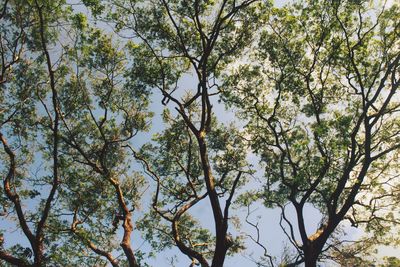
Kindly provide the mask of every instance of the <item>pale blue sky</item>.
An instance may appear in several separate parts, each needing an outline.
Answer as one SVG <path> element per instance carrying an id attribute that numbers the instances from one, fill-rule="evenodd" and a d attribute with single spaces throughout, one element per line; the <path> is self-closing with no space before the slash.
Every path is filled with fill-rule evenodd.
<path id="1" fill-rule="evenodd" d="M 267 209 L 259 204 L 254 204 L 255 213 L 250 217 L 256 222 L 258 214 L 261 216 L 260 222 L 261 238 L 262 243 L 266 246 L 272 255 L 279 257 L 287 240 L 279 226 L 279 219 L 280 211 L 275 209 Z M 152 134 L 161 131 L 164 127 L 160 115 L 164 107 L 161 104 L 162 96 L 158 93 L 154 93 L 152 97 L 152 102 L 150 109 L 155 112 L 155 116 L 152 122 L 153 125 L 150 133 L 142 134 L 133 139 L 133 144 L 137 147 L 146 142 L 150 141 Z M 176 266 L 189 266 L 190 260 L 176 249 L 172 249 L 167 251 L 159 253 L 155 259 L 152 258 L 147 261 L 152 266 L 164 267 L 171 266 L 167 259 L 177 255 L 179 261 Z M 213 231 L 214 227 L 209 202 L 206 198 L 202 203 L 193 210 L 192 214 L 206 227 Z M 305 211 L 305 216 L 310 234 L 314 232 L 317 228 L 320 220 L 320 215 L 316 209 L 308 206 Z M 225 266 L 229 267 L 256 266 L 252 261 L 248 259 L 249 255 L 239 254 L 227 259 Z M 218 104 L 215 97 L 214 104 L 214 111 L 222 122 L 228 123 L 235 120 L 235 113 L 231 110 L 226 110 L 222 104 Z M 28 246 L 25 236 L 22 238 L 18 231 L 6 236 L 6 247 L 18 243 Z M 132 242 L 134 249 L 140 248 L 141 250 L 148 251 L 150 246 L 141 238 L 139 231 L 134 231 L 132 238 Z M 194 90 L 197 86 L 196 78 L 186 75 L 179 85 L 181 89 L 190 89 Z M 254 230 L 244 222 L 245 212 L 243 208 L 238 210 L 232 210 L 231 214 L 239 216 L 243 221 L 241 230 L 250 234 L 255 234 Z M 250 241 L 246 243 L 246 254 L 254 253 L 256 260 L 262 251 L 257 245 Z M 381 251 L 382 254 L 395 256 L 398 251 L 394 249 L 387 248 Z M 360 232 L 352 229 L 348 229 L 349 234 L 348 238 L 359 236 Z M 151 186 L 144 199 L 144 203 L 149 203 L 152 192 Z M 258 159 L 253 155 L 249 155 L 250 160 L 254 165 L 258 165 Z M 14 229 L 13 224 L 6 223 L 1 225 L 1 228 Z M 255 180 L 248 185 L 248 188 L 260 186 Z M 80 12 L 88 13 L 83 7 L 75 6 L 76 10 Z M 289 218 L 295 219 L 293 208 L 288 214 Z M 275 6 L 281 6 L 287 1 L 276 1 Z M 237 233 L 232 224 L 229 232 Z M 105 30 L 109 30 L 105 24 L 99 23 Z M 170 103 L 168 106 L 172 111 L 175 107 Z M 261 178 L 263 172 L 258 172 L 256 175 Z M 147 211 L 149 208 L 143 205 L 143 211 Z M 135 213 L 135 219 L 140 214 Z M 140 165 L 135 164 L 139 169 Z"/>

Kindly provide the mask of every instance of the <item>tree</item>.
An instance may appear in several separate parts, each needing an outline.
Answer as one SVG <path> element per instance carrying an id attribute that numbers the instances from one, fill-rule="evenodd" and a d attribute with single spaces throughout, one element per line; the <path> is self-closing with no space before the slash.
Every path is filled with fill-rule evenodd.
<path id="1" fill-rule="evenodd" d="M 77 67 L 71 75 L 60 100 L 64 105 L 64 115 L 63 124 L 65 128 L 62 136 L 65 146 L 64 152 L 68 157 L 65 161 L 65 166 L 67 181 L 60 194 L 69 210 L 73 211 L 72 221 L 69 228 L 76 238 L 85 244 L 95 253 L 106 258 L 115 267 L 125 262 L 117 259 L 114 255 L 116 249 L 110 237 L 117 235 L 118 225 L 122 225 L 122 236 L 120 244 L 126 259 L 126 264 L 130 266 L 139 266 L 138 256 L 133 250 L 131 236 L 134 229 L 133 214 L 136 207 L 140 206 L 139 200 L 143 190 L 144 178 L 130 166 L 129 148 L 133 138 L 141 131 L 148 129 L 148 120 L 152 115 L 146 110 L 149 102 L 147 98 L 148 93 L 139 82 L 135 81 L 135 76 L 130 76 L 126 67 L 127 61 L 125 51 L 114 44 L 111 39 L 96 29 L 83 29 L 77 39 L 77 47 L 68 52 L 73 61 L 69 64 Z M 96 243 L 109 250 L 101 250 Z"/>
<path id="2" fill-rule="evenodd" d="M 236 67 L 235 75 L 227 77 L 224 93 L 225 101 L 239 108 L 241 117 L 249 122 L 246 127 L 253 151 L 258 154 L 265 167 L 265 187 L 253 195 L 263 198 L 265 206 L 281 208 L 281 220 L 287 224 L 282 228 L 306 266 L 316 266 L 317 262 L 343 241 L 337 238 L 337 231 L 347 219 L 352 226 L 365 225 L 365 231 L 373 233 L 376 243 L 387 242 L 391 235 L 385 235 L 393 224 L 399 224 L 398 211 L 396 207 L 398 191 L 399 119 L 398 115 L 399 101 L 398 95 L 400 54 L 398 41 L 399 33 L 399 5 L 379 6 L 370 2 L 339 1 L 330 3 L 310 1 L 305 3 L 298 3 L 273 11 L 260 38 L 258 49 L 253 55 L 253 62 Z M 321 214 L 320 226 L 312 233 L 307 232 L 308 223 L 303 214 L 307 204 L 312 204 Z M 287 216 L 286 209 L 289 204 L 295 208 L 296 218 L 293 222 Z M 252 196 L 245 199 L 247 203 Z"/>
<path id="3" fill-rule="evenodd" d="M 82 14 L 77 14 L 63 1 L 6 1 L 3 6 L 1 19 L 2 85 L 1 114 L 2 170 L 4 176 L 1 202 L 8 225 L 15 222 L 29 242 L 28 247 L 22 242 L 6 249 L 4 245 L 10 237 L 10 233 L 2 233 L 0 259 L 8 264 L 20 266 L 72 265 L 103 266 L 108 262 L 114 266 L 126 265 L 139 266 L 140 252 L 135 253 L 132 248 L 131 236 L 133 229 L 132 215 L 143 189 L 144 178 L 130 167 L 127 161 L 127 145 L 137 133 L 147 129 L 151 113 L 147 112 L 148 93 L 134 77 L 127 74 L 126 56 L 112 40 L 97 29 L 91 28 Z M 120 245 L 126 260 L 120 260 L 120 250 L 113 239 L 122 235 Z"/>
<path id="4" fill-rule="evenodd" d="M 159 250 L 175 245 L 192 260 L 192 264 L 199 262 L 204 265 L 208 264 L 207 260 L 212 257 L 215 252 L 214 238 L 210 230 L 195 217 L 196 213 L 189 213 L 192 207 L 206 205 L 199 202 L 207 197 L 208 193 L 204 184 L 201 163 L 195 138 L 182 119 L 172 117 L 166 114 L 166 120 L 169 126 L 164 132 L 156 137 L 157 145 L 149 144 L 143 148 L 139 158 L 149 165 L 148 170 L 158 183 L 152 205 L 153 209 L 141 222 L 140 227 L 146 234 L 146 239 L 150 240 L 155 248 Z M 213 164 L 214 172 L 219 179 L 217 185 L 221 188 L 220 197 L 227 196 L 228 206 L 233 196 L 231 188 L 240 186 L 244 181 L 238 181 L 248 172 L 243 145 L 232 127 L 226 128 L 222 125 L 213 125 L 214 130 L 210 131 L 207 139 L 210 159 Z M 229 249 L 227 253 L 231 255 L 241 249 L 240 237 L 234 237 L 228 231 Z M 188 111 L 191 118 L 195 120 L 201 114 Z"/>
<path id="5" fill-rule="evenodd" d="M 343 264 L 368 264 L 376 244 L 395 244 L 398 240 L 391 227 L 398 223 L 399 186 L 397 172 L 399 142 L 399 42 L 399 6 L 382 7 L 372 16 L 374 3 L 347 1 L 297 3 L 283 8 L 271 8 L 269 1 L 247 0 L 188 1 L 184 0 L 83 0 L 79 7 L 65 0 L 3 0 L 0 5 L 0 148 L 1 198 L 0 261 L 2 266 L 149 266 L 144 258 L 164 249 L 174 247 L 190 260 L 190 266 L 225 266 L 227 257 L 245 249 L 244 235 L 234 229 L 237 219 L 232 207 L 234 202 L 248 206 L 260 197 L 266 206 L 281 209 L 281 226 L 295 250 L 284 249 L 280 265 L 293 266 L 305 262 L 307 266 L 315 266 L 318 261 L 328 259 Z M 265 169 L 265 179 L 262 190 L 247 192 L 250 176 L 258 174 L 248 159 L 249 147 L 259 156 Z M 238 108 L 240 117 L 230 124 L 215 108 L 221 100 Z M 356 242 L 349 242 L 339 233 L 346 230 L 345 220 L 355 227 L 362 225 L 366 235 Z M 304 211 L 312 205 L 321 213 L 321 225 L 311 235 Z M 154 112 L 162 112 L 163 128 L 146 144 L 152 125 L 159 126 L 152 118 L 149 103 L 156 98 Z M 240 217 L 256 229 L 258 237 L 251 239 L 261 246 L 259 224 Z M 297 218 L 291 221 L 286 208 L 291 205 L 295 210 Z M 274 260 L 263 246 L 267 265 L 274 265 Z M 91 12 L 89 19 L 79 11 L 86 6 Z M 144 238 L 153 248 L 140 250 Z M 384 264 L 395 265 L 397 258 L 387 258 Z M 208 214 L 199 214 L 198 209 L 207 210 Z M 244 133 L 236 124 L 244 126 Z"/>
<path id="6" fill-rule="evenodd" d="M 18 1 L 5 1 L 2 5 L 2 32 L 1 36 L 2 70 L 1 80 L 2 86 L 2 95 L 7 97 L 2 99 L 1 118 L 1 132 L 0 136 L 5 155 L 8 159 L 8 170 L 3 182 L 2 190 L 7 198 L 2 201 L 4 212 L 8 213 L 7 209 L 10 205 L 24 234 L 30 243 L 31 249 L 22 249 L 16 246 L 13 250 L 18 250 L 26 257 L 32 255 L 34 259 L 33 266 L 41 266 L 44 260 L 44 227 L 48 220 L 52 203 L 59 184 L 58 164 L 59 156 L 58 152 L 59 144 L 58 132 L 59 118 L 56 112 L 50 117 L 51 125 L 47 132 L 48 136 L 44 143 L 50 147 L 50 151 L 46 151 L 46 155 L 52 163 L 51 178 L 42 181 L 50 187 L 48 195 L 41 200 L 36 214 L 27 214 L 22 203 L 24 197 L 35 197 L 37 190 L 26 190 L 18 193 L 15 188 L 23 185 L 23 179 L 21 179 L 24 174 L 23 165 L 28 165 L 32 162 L 29 151 L 30 146 L 28 142 L 33 139 L 32 132 L 27 128 L 34 125 L 34 103 L 31 98 L 35 91 L 31 87 L 40 79 L 28 67 L 32 56 L 28 55 L 20 60 L 27 44 L 31 47 L 33 51 L 38 50 L 43 52 L 40 60 L 44 68 L 38 71 L 39 75 L 47 72 L 48 76 L 51 104 L 52 108 L 56 110 L 57 106 L 54 74 L 50 57 L 47 48 L 47 24 L 44 20 L 43 7 L 37 2 L 32 2 L 29 7 Z M 2 250 L 0 254 L 1 258 L 12 264 L 23 266 L 28 266 L 24 257 L 16 257 Z M 21 154 L 17 156 L 12 146 L 4 135 L 3 131 L 9 131 L 16 136 L 14 145 L 19 147 Z M 15 80 L 12 68 L 17 65 L 15 72 L 22 76 L 21 79 Z M 50 7 L 57 15 L 62 11 L 55 5 Z M 36 38 L 26 37 L 29 30 Z M 30 13 L 30 7 L 36 11 L 34 15 Z M 34 225 L 29 223 L 34 220 Z M 4 241 L 2 237 L 1 246 Z"/>
<path id="7" fill-rule="evenodd" d="M 255 0 L 233 1 L 162 1 L 116 1 L 108 8 L 110 12 L 107 19 L 115 23 L 115 28 L 125 35 L 130 35 L 140 39 L 141 43 L 132 47 L 132 53 L 143 60 L 135 63 L 141 66 L 140 76 L 149 87 L 158 89 L 163 97 L 163 105 L 169 104 L 175 107 L 171 115 L 166 114 L 168 129 L 154 140 L 160 145 L 149 147 L 148 152 L 133 152 L 136 158 L 142 161 L 148 173 L 156 182 L 156 190 L 153 202 L 153 211 L 148 216 L 143 226 L 149 226 L 147 237 L 151 240 L 156 236 L 165 241 L 165 247 L 173 243 L 184 254 L 190 258 L 193 266 L 198 263 L 202 266 L 210 266 L 208 259 L 211 259 L 211 266 L 222 266 L 229 250 L 233 251 L 235 241 L 228 231 L 230 206 L 238 186 L 243 182 L 243 175 L 246 171 L 243 161 L 245 155 L 240 143 L 235 136 L 229 137 L 225 129 L 218 129 L 212 108 L 212 96 L 218 94 L 218 78 L 224 66 L 235 59 L 249 44 L 258 21 L 263 14 L 264 6 Z M 188 211 L 204 199 L 209 199 L 213 215 L 215 237 L 197 225 Z M 193 74 L 195 83 L 188 94 L 182 94 L 179 80 Z M 155 217 L 168 222 L 170 226 L 154 221 Z M 91 5 L 96 10 L 102 9 L 100 3 Z M 154 243 L 159 248 L 160 244 Z"/>

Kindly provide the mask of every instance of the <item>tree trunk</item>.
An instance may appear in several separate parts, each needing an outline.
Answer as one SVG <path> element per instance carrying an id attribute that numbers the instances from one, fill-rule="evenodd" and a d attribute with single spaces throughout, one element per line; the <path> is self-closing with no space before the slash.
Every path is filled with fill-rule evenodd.
<path id="1" fill-rule="evenodd" d="M 229 248 L 227 240 L 227 232 L 228 226 L 224 224 L 224 219 L 221 207 L 219 201 L 218 195 L 215 188 L 215 183 L 213 175 L 212 175 L 208 157 L 207 146 L 204 139 L 204 137 L 201 132 L 197 137 L 200 149 L 200 154 L 202 165 L 204 175 L 208 193 L 209 198 L 213 212 L 216 232 L 216 243 L 215 250 L 212 262 L 212 267 L 222 267 L 226 256 L 226 254 Z"/>
<path id="2" fill-rule="evenodd" d="M 317 266 L 318 258 L 322 251 L 324 245 L 326 241 L 325 237 L 330 235 L 325 235 L 323 238 L 319 237 L 318 239 L 311 241 L 308 242 L 304 249 L 304 262 L 306 267 L 315 267 Z"/>
<path id="3" fill-rule="evenodd" d="M 33 266 L 38 267 L 42 266 L 43 262 L 44 249 L 44 245 L 42 241 L 43 240 L 42 238 L 38 238 L 36 242 L 38 243 L 36 244 L 35 245 L 33 250 L 34 254 L 34 262 Z"/>
<path id="4" fill-rule="evenodd" d="M 224 265 L 224 261 L 226 257 L 226 254 L 229 248 L 229 245 L 227 244 L 226 237 L 226 230 L 224 234 L 224 237 L 220 237 L 219 241 L 218 239 L 217 241 L 216 248 L 211 266 L 214 267 L 223 267 Z M 223 242 L 223 244 L 218 244 L 218 241 Z"/>
<path id="5" fill-rule="evenodd" d="M 309 252 L 305 253 L 305 267 L 316 267 L 317 265 L 318 253 L 313 249 L 312 248 Z"/>
<path id="6" fill-rule="evenodd" d="M 131 219 L 131 214 L 130 212 L 125 215 L 125 218 L 123 224 L 124 233 L 122 242 L 120 244 L 128 260 L 129 266 L 132 267 L 139 267 L 139 266 L 137 262 L 133 251 L 130 243 L 131 239 L 131 234 L 133 230 L 133 227 Z"/>

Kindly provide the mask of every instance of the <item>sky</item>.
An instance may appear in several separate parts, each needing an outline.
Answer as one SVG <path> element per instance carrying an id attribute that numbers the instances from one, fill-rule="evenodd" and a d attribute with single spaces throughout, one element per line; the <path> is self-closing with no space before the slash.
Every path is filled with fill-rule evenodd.
<path id="1" fill-rule="evenodd" d="M 253 222 L 259 221 L 261 232 L 261 241 L 272 255 L 279 257 L 285 245 L 286 238 L 279 226 L 279 219 L 280 211 L 276 209 L 267 209 L 259 204 L 255 204 L 252 208 L 254 211 L 250 217 Z M 142 144 L 151 141 L 152 134 L 162 131 L 164 127 L 160 116 L 164 107 L 161 104 L 162 95 L 156 92 L 152 95 L 150 109 L 155 112 L 155 116 L 152 121 L 153 125 L 151 129 L 150 133 L 141 134 L 134 138 L 134 144 L 137 148 Z M 164 267 L 171 266 L 168 259 L 177 255 L 178 261 L 177 266 L 189 266 L 189 260 L 176 249 L 172 249 L 158 254 L 155 258 L 150 258 L 147 262 L 152 266 Z M 210 218 L 211 211 L 207 198 L 203 203 L 195 208 L 192 214 L 198 218 L 204 226 L 213 229 L 213 222 Z M 316 209 L 309 205 L 305 210 L 305 217 L 307 221 L 308 233 L 313 233 L 318 227 L 321 216 Z M 223 104 L 219 103 L 216 98 L 213 104 L 215 114 L 222 114 L 221 118 L 222 122 L 226 123 L 235 122 L 235 111 L 231 109 L 227 110 Z M 226 262 L 225 266 L 229 267 L 244 266 L 256 266 L 250 259 L 251 255 L 247 254 L 239 254 L 233 257 L 229 257 Z M 134 231 L 133 238 L 133 249 L 140 249 L 145 251 L 149 249 L 149 245 L 143 240 L 138 231 Z M 186 89 L 195 89 L 197 85 L 196 78 L 190 75 L 186 75 L 180 82 L 179 87 Z M 232 212 L 242 219 L 242 231 L 255 235 L 254 229 L 243 222 L 246 213 L 246 209 L 239 209 Z M 246 241 L 246 252 L 252 252 L 255 259 L 262 254 L 262 249 L 250 241 Z M 18 232 L 13 232 L 5 245 L 9 246 L 21 242 L 20 235 Z M 385 248 L 380 250 L 381 255 L 391 255 L 396 256 L 397 250 L 392 248 Z M 349 237 L 355 238 L 361 234 L 359 230 L 352 229 L 348 228 L 349 232 Z M 257 165 L 259 159 L 254 155 L 249 153 L 249 159 L 252 164 Z M 75 11 L 86 13 L 90 18 L 90 13 L 81 6 L 75 6 Z M 253 181 L 247 187 L 259 187 L 258 181 Z M 108 25 L 100 23 L 96 24 L 109 32 Z M 293 219 L 295 215 L 293 209 L 289 209 L 288 216 Z M 279 7 L 285 4 L 286 1 L 276 1 L 275 6 Z M 151 196 L 150 194 L 151 190 L 148 190 L 149 194 L 145 196 L 145 203 L 150 201 Z M 239 234 L 231 224 L 230 228 L 233 233 Z M 262 172 L 257 172 L 255 175 L 262 179 Z M 2 225 L 3 228 L 10 228 L 12 224 L 8 225 Z M 141 215 L 140 212 L 135 214 L 135 218 Z M 172 104 L 167 107 L 173 109 Z M 136 164 L 137 167 L 140 168 L 140 164 Z M 26 241 L 22 243 L 27 245 Z M 144 206 L 143 210 L 147 210 Z M 261 215 L 261 219 L 257 218 Z"/>

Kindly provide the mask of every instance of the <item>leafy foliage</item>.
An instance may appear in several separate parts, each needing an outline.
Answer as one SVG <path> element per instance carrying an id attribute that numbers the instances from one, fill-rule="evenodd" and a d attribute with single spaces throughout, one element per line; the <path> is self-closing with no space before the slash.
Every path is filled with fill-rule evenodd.
<path id="1" fill-rule="evenodd" d="M 79 5 L 63 0 L 5 0 L 0 3 L 0 170 L 2 181 L 0 188 L 0 258 L 2 266 L 149 266 L 148 258 L 174 247 L 190 260 L 190 266 L 215 267 L 223 266 L 227 257 L 248 252 L 248 241 L 254 242 L 265 251 L 257 265 L 316 266 L 318 261 L 332 261 L 344 265 L 381 264 L 385 266 L 397 266 L 398 258 L 376 259 L 377 245 L 398 246 L 399 202 L 398 162 L 399 158 L 399 26 L 400 8 L 398 4 L 384 5 L 375 1 L 300 1 L 278 8 L 268 1 L 254 0 L 113 0 L 84 0 Z M 280 261 L 271 256 L 261 240 L 263 225 L 249 221 L 250 206 L 261 200 L 265 207 L 281 210 L 280 225 L 293 249 L 285 248 Z M 306 215 L 307 206 L 315 208 L 322 218 L 318 226 L 311 234 Z M 232 123 L 214 110 L 221 102 L 238 112 Z M 362 228 L 364 235 L 358 240 L 346 240 L 345 235 L 350 226 Z M 256 230 L 257 237 L 250 236 L 239 227 L 245 223 Z M 247 208 L 247 216 L 233 210 L 233 202 Z M 256 169 L 251 158 L 258 157 L 262 170 Z M 288 215 L 288 207 L 295 207 L 295 221 Z M 162 111 L 162 124 L 152 117 Z M 260 177 L 261 187 L 252 177 Z"/>
<path id="2" fill-rule="evenodd" d="M 299 3 L 272 11 L 267 25 L 260 37 L 258 49 L 252 54 L 253 62 L 241 65 L 233 70 L 237 75 L 227 77 L 223 96 L 229 104 L 240 108 L 240 116 L 248 121 L 247 128 L 252 148 L 260 157 L 265 167 L 265 189 L 259 192 L 268 207 L 279 206 L 289 229 L 286 233 L 306 264 L 313 264 L 324 250 L 336 245 L 328 241 L 341 221 L 348 219 L 354 227 L 364 223 L 366 232 L 373 232 L 376 241 L 385 235 L 393 224 L 398 224 L 398 215 L 393 197 L 397 194 L 398 120 L 397 109 L 399 105 L 397 93 L 399 57 L 398 42 L 398 24 L 394 18 L 398 16 L 399 6 L 384 7 L 343 1 L 329 4 L 318 2 Z M 304 209 L 306 203 L 312 203 L 322 215 L 320 226 L 313 234 L 306 233 Z M 296 209 L 296 222 L 287 219 L 284 212 L 288 202 Z M 296 224 L 301 238 L 301 243 L 295 237 L 292 224 Z M 378 12 L 373 17 L 369 14 L 373 12 Z"/>

